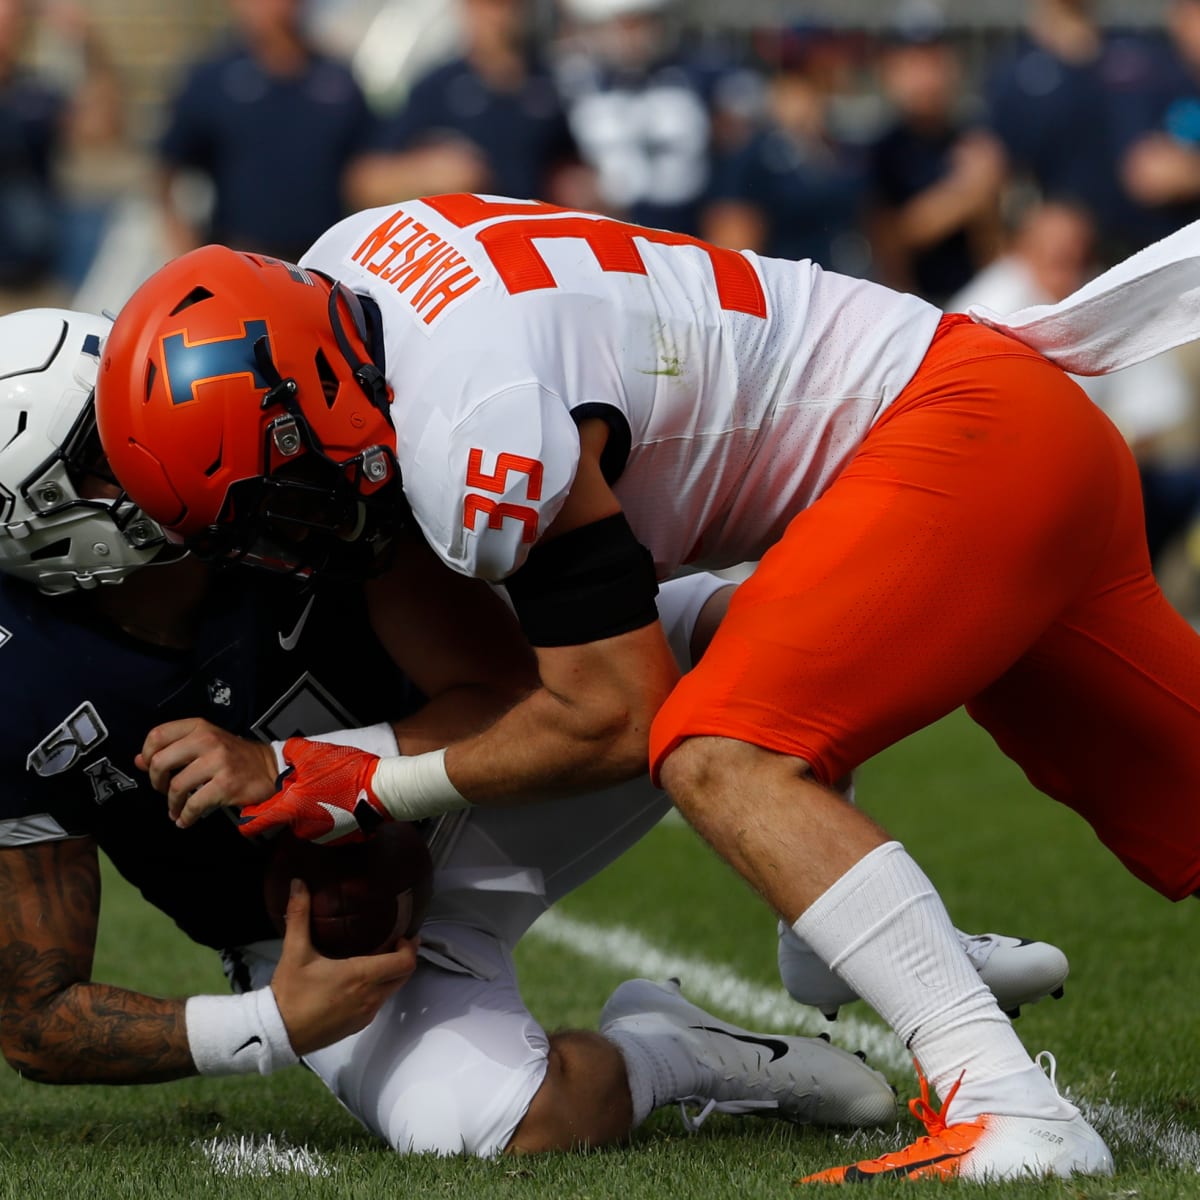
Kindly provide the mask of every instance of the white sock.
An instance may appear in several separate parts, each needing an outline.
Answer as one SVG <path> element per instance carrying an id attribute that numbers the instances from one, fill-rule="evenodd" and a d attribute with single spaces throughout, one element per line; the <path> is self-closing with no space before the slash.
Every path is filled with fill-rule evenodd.
<path id="1" fill-rule="evenodd" d="M 1077 1114 L 1078 1109 L 1060 1096 L 1042 1069 L 1035 1063 L 1028 1067 L 1005 1076 L 990 1079 L 974 1087 L 970 1086 L 970 1074 L 966 1075 L 951 1107 L 953 1119 L 965 1121 L 983 1113 L 1020 1115 L 1054 1119 L 1067 1119 Z"/>
<path id="2" fill-rule="evenodd" d="M 985 1112 L 1060 1117 L 1071 1114 L 1045 1075 L 1036 1068 L 1013 1029 L 967 957 L 945 909 L 931 882 L 898 842 L 889 842 L 873 850 L 840 878 L 795 923 L 792 928 L 889 1023 L 916 1058 L 938 1096 L 943 1098 L 962 1074 L 964 1080 L 954 1100 L 951 1119 L 959 1123 Z"/>
<path id="3" fill-rule="evenodd" d="M 607 1032 L 603 1036 L 617 1047 L 625 1063 L 633 1107 L 633 1127 L 640 1125 L 652 1111 L 664 1105 L 697 1095 L 701 1085 L 701 1071 L 693 1053 L 681 1037 L 668 1032 L 648 1034 L 620 1030 Z"/>

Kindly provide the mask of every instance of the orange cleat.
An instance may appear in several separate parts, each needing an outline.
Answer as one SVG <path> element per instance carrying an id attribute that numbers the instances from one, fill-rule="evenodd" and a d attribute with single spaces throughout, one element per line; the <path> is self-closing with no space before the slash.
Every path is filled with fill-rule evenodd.
<path id="1" fill-rule="evenodd" d="M 950 1090 L 939 1113 L 930 1102 L 927 1081 L 917 1066 L 921 1097 L 908 1102 L 911 1113 L 926 1126 L 927 1134 L 901 1150 L 807 1176 L 797 1183 L 863 1183 L 879 1178 L 990 1180 L 1080 1174 L 1109 1175 L 1113 1169 L 1112 1158 L 1102 1139 L 1075 1110 L 1072 1116 L 1059 1119 L 985 1114 L 958 1124 L 948 1125 L 944 1117 L 962 1081 L 962 1076 Z"/>

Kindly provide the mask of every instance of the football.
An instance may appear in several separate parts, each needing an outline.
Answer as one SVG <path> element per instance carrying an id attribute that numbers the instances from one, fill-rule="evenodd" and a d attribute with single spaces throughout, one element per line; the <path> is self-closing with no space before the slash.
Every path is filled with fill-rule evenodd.
<path id="1" fill-rule="evenodd" d="M 390 951 L 398 936 L 411 937 L 419 930 L 431 897 L 433 866 L 427 845 L 414 823 L 399 822 L 382 826 L 362 842 L 330 846 L 304 841 L 285 831 L 275 839 L 264 875 L 264 898 L 268 914 L 282 936 L 292 878 L 303 879 L 311 895 L 310 935 L 314 948 L 325 957 L 342 958 Z"/>

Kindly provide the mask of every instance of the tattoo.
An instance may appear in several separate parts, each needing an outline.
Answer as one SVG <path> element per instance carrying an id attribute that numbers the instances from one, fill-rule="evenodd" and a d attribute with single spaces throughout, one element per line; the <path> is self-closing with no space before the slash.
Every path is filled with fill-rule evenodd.
<path id="1" fill-rule="evenodd" d="M 184 1015 L 184 1001 L 159 999 L 102 984 L 87 983 L 71 986 L 40 1013 L 15 1023 L 4 1037 L 6 1056 L 12 1068 L 36 1082 L 113 1084 L 161 1082 L 196 1073 L 188 1046 Z M 2 1018 L 6 1024 L 13 1018 L 7 1005 Z"/>
<path id="2" fill-rule="evenodd" d="M 9 1064 L 28 1078 L 47 1083 L 145 1083 L 169 1080 L 196 1073 L 188 1047 L 183 1000 L 155 998 L 90 980 L 99 908 L 99 871 L 95 845 L 89 838 L 0 850 L 0 1042 Z"/>

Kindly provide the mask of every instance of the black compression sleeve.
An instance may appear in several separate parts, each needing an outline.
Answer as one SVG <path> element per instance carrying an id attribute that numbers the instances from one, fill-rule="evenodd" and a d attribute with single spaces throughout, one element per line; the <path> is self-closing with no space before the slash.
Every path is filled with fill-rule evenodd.
<path id="1" fill-rule="evenodd" d="M 655 601 L 658 589 L 652 556 L 636 539 L 622 512 L 570 531 L 531 551 L 525 564 L 504 582 L 523 630 L 532 645 L 543 647 L 580 645 L 612 637 L 648 625 L 659 618 Z"/>

